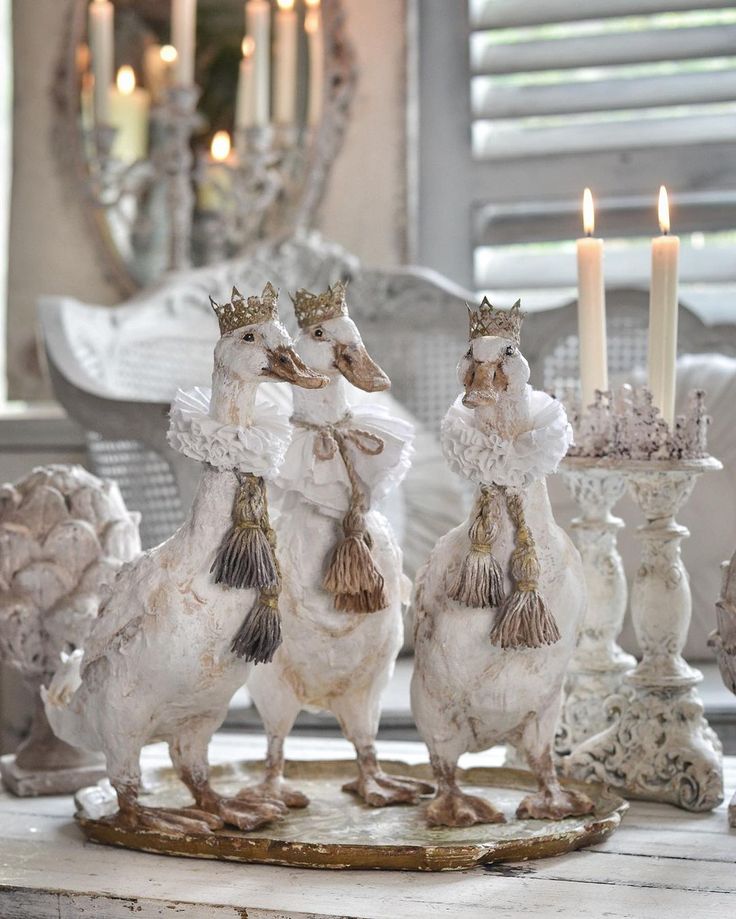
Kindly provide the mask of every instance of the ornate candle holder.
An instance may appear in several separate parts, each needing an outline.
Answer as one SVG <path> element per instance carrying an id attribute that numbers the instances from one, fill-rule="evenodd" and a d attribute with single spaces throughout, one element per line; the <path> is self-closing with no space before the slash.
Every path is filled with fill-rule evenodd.
<path id="1" fill-rule="evenodd" d="M 622 520 L 612 515 L 612 510 L 627 489 L 624 475 L 604 465 L 605 461 L 570 456 L 564 460 L 560 470 L 566 485 L 578 504 L 581 514 L 572 521 L 573 537 L 582 557 L 588 596 L 588 608 L 585 621 L 566 679 L 565 696 L 555 747 L 558 755 L 567 755 L 583 741 L 609 726 L 611 719 L 599 702 L 621 689 L 623 677 L 636 665 L 636 660 L 619 647 L 616 641 L 621 630 L 627 604 L 627 582 L 617 544 L 618 531 L 625 525 Z"/>
<path id="2" fill-rule="evenodd" d="M 162 174 L 166 175 L 169 225 L 169 251 L 168 268 L 172 270 L 188 268 L 191 264 L 191 246 L 192 226 L 195 198 L 192 184 L 193 158 L 191 138 L 198 121 L 197 106 L 200 94 L 199 86 L 173 86 L 168 92 L 166 109 L 167 139 L 157 165 Z"/>
<path id="3" fill-rule="evenodd" d="M 688 499 L 700 474 L 721 468 L 720 462 L 706 454 L 707 419 L 702 391 L 692 392 L 687 413 L 677 418 L 672 432 L 653 406 L 649 390 L 624 387 L 614 402 L 609 394 L 600 394 L 580 422 L 575 455 L 587 464 L 624 478 L 647 521 L 637 531 L 642 544 L 641 563 L 632 587 L 631 600 L 632 619 L 643 656 L 637 667 L 623 676 L 621 689 L 605 699 L 604 714 L 611 724 L 582 742 L 565 761 L 565 772 L 577 778 L 607 782 L 630 797 L 668 802 L 692 811 L 708 810 L 718 805 L 723 798 L 721 744 L 703 716 L 703 707 L 694 687 L 703 677 L 681 658 L 690 622 L 692 604 L 688 576 L 681 559 L 680 542 L 690 533 L 675 521 L 675 516 Z M 592 610 L 589 615 L 594 622 L 600 611 Z"/>

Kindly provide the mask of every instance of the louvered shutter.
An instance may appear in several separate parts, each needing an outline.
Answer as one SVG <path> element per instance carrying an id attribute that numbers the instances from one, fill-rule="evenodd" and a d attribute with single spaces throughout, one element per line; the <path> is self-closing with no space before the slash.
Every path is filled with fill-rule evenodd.
<path id="1" fill-rule="evenodd" d="M 598 231 L 607 238 L 607 279 L 609 284 L 646 283 L 649 269 L 648 238 L 656 232 L 656 195 L 660 183 L 669 186 L 673 205 L 673 227 L 682 237 L 682 282 L 736 282 L 736 5 L 715 0 L 609 0 L 585 3 L 562 0 L 462 0 L 467 3 L 469 112 L 467 169 L 473 180 L 466 200 L 475 287 L 489 289 L 575 288 L 575 265 L 572 240 L 580 234 L 580 202 L 583 186 L 590 185 L 597 200 Z"/>

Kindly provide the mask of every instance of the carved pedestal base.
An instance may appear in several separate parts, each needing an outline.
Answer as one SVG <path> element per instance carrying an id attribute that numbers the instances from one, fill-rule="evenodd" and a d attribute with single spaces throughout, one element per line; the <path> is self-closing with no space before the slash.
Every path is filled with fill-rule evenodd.
<path id="1" fill-rule="evenodd" d="M 611 727 L 580 745 L 565 763 L 565 772 L 579 779 L 605 782 L 629 797 L 668 803 L 693 811 L 711 810 L 723 801 L 721 743 L 703 716 L 703 707 L 694 689 L 638 689 L 624 692 L 605 701 L 606 715 L 615 720 Z"/>
<path id="2" fill-rule="evenodd" d="M 17 764 L 15 755 L 10 754 L 0 758 L 0 774 L 4 787 L 13 794 L 19 797 L 50 795 L 71 794 L 104 778 L 106 774 L 104 763 L 71 766 L 67 768 L 44 770 L 37 769 L 27 770 Z"/>
<path id="3" fill-rule="evenodd" d="M 611 724 L 600 701 L 620 691 L 623 678 L 637 663 L 617 645 L 627 603 L 627 583 L 617 545 L 617 534 L 624 522 L 612 515 L 612 510 L 625 491 L 626 481 L 620 470 L 608 468 L 599 461 L 568 457 L 562 464 L 561 472 L 566 485 L 580 509 L 580 515 L 572 521 L 573 538 L 582 558 L 588 599 L 588 607 L 565 683 L 561 716 L 555 743 L 556 754 L 566 756 L 579 744 Z"/>
<path id="4" fill-rule="evenodd" d="M 565 762 L 565 772 L 577 778 L 604 781 L 630 797 L 667 802 L 694 811 L 710 810 L 723 800 L 721 744 L 703 716 L 703 707 L 694 687 L 703 677 L 681 658 L 691 617 L 691 598 L 688 576 L 681 559 L 680 542 L 690 533 L 673 518 L 691 494 L 698 474 L 721 467 L 716 459 L 684 461 L 631 461 L 621 464 L 632 493 L 648 521 L 636 531 L 642 545 L 641 563 L 632 587 L 631 606 L 633 620 L 643 659 L 625 679 L 623 691 L 605 701 L 606 716 L 616 720 L 610 727 L 579 745 Z"/>
<path id="5" fill-rule="evenodd" d="M 93 753 L 71 746 L 55 736 L 48 724 L 38 691 L 35 686 L 37 703 L 29 734 L 13 755 L 7 755 L 0 758 L 0 775 L 7 790 L 20 797 L 74 793 L 92 782 L 97 782 L 106 775 L 104 755 Z"/>

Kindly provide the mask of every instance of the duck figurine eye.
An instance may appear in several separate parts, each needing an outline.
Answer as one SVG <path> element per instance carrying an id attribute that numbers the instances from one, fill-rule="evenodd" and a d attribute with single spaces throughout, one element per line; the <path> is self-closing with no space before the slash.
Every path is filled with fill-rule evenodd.
<path id="1" fill-rule="evenodd" d="M 514 355 L 516 349 L 512 346 L 510 345 L 505 348 L 505 355 L 510 357 Z"/>
<path id="2" fill-rule="evenodd" d="M 318 339 L 322 339 L 324 336 L 324 330 L 321 328 L 316 328 L 313 333 L 313 336 Z"/>
<path id="3" fill-rule="evenodd" d="M 253 332 L 248 332 L 243 335 L 243 341 L 251 343 L 255 341 L 255 336 Z"/>

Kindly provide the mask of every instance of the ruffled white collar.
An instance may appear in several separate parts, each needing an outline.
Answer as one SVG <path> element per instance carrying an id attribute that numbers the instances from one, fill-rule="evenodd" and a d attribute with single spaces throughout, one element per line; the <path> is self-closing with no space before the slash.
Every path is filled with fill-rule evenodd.
<path id="1" fill-rule="evenodd" d="M 274 478 L 285 458 L 291 439 L 291 426 L 287 415 L 277 406 L 259 393 L 256 399 L 253 424 L 247 427 L 222 424 L 209 414 L 212 389 L 196 387 L 188 391 L 178 390 L 170 411 L 170 425 L 167 437 L 169 445 L 187 456 L 218 468 L 255 474 L 270 479 Z"/>
<path id="2" fill-rule="evenodd" d="M 474 482 L 520 488 L 525 488 L 555 471 L 573 441 L 573 433 L 562 404 L 545 393 L 527 387 L 530 401 L 531 428 L 508 439 L 492 431 L 480 430 L 476 425 L 475 412 L 462 404 L 461 394 L 445 415 L 441 428 L 441 441 L 444 455 L 451 469 L 456 473 Z"/>
<path id="3" fill-rule="evenodd" d="M 374 402 L 351 405 L 349 416 L 335 427 L 346 436 L 346 444 L 351 460 L 371 505 L 379 501 L 399 485 L 410 468 L 413 451 L 414 428 L 411 423 L 395 416 L 385 407 Z M 290 493 L 296 493 L 329 515 L 340 516 L 348 509 L 351 491 L 348 475 L 339 453 L 325 452 L 319 431 L 296 425 L 285 461 L 274 481 L 282 500 Z M 379 441 L 383 446 L 377 453 L 374 447 Z"/>

